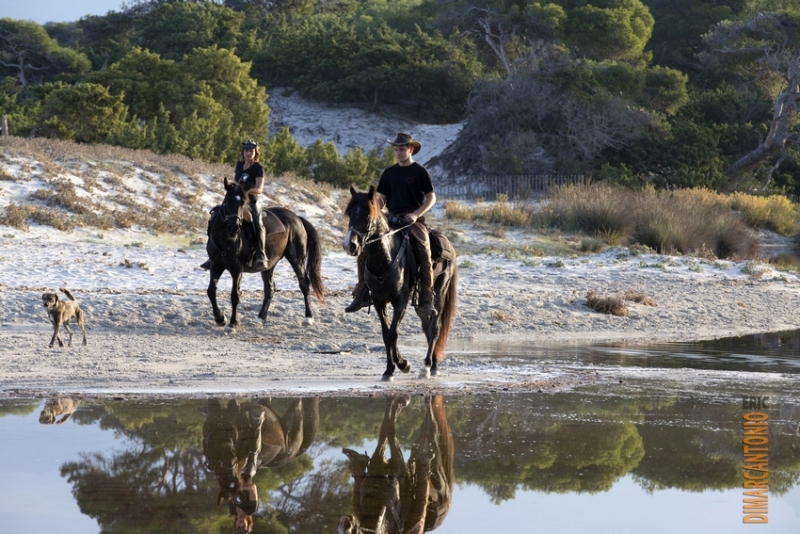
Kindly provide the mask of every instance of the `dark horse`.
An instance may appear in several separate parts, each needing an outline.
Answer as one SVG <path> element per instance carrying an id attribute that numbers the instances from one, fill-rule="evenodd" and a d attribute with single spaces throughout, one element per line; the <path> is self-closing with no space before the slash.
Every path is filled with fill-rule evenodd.
<path id="1" fill-rule="evenodd" d="M 268 257 L 268 268 L 261 272 L 264 288 L 264 299 L 258 317 L 266 322 L 268 310 L 275 290 L 274 279 L 274 269 L 281 258 L 286 258 L 292 266 L 304 297 L 305 309 L 304 325 L 313 324 L 309 295 L 310 290 L 320 303 L 325 303 L 324 288 L 320 271 L 322 257 L 320 240 L 315 229 L 307 220 L 284 208 L 274 207 L 261 211 L 265 228 L 283 225 L 283 231 L 270 232 L 265 239 L 265 250 Z M 242 272 L 257 272 L 250 267 L 254 251 L 252 240 L 243 236 L 243 217 L 249 217 L 249 210 L 245 206 L 244 193 L 238 185 L 229 183 L 226 178 L 224 182 L 226 194 L 217 214 L 212 217 L 206 249 L 211 262 L 210 281 L 207 292 L 211 301 L 215 322 L 223 326 L 227 319 L 218 306 L 216 296 L 218 280 L 226 269 L 232 277 L 231 301 L 232 309 L 228 329 L 233 330 L 238 325 L 237 310 L 240 298 Z"/>
<path id="2" fill-rule="evenodd" d="M 398 443 L 396 425 L 398 414 L 409 403 L 410 397 L 387 397 L 387 405 L 376 448 L 371 457 L 349 449 L 343 449 L 343 453 L 348 457 L 354 482 L 352 506 L 354 514 L 341 517 L 338 526 L 338 534 L 360 534 L 373 533 L 396 534 L 418 534 L 434 530 L 442 524 L 452 505 L 452 492 L 454 481 L 454 441 L 449 426 L 442 396 L 426 397 L 424 404 L 424 417 L 407 462 Z"/>
<path id="3" fill-rule="evenodd" d="M 375 188 L 371 187 L 368 193 L 359 192 L 350 187 L 351 198 L 344 212 L 349 218 L 349 228 L 344 244 L 345 250 L 356 255 L 362 246 L 366 255 L 365 281 L 381 323 L 383 338 L 387 354 L 387 367 L 381 379 L 385 381 L 392 381 L 395 367 L 406 373 L 410 370 L 410 363 L 402 358 L 397 346 L 397 331 L 413 292 L 418 277 L 416 261 L 411 242 L 412 237 L 401 230 L 392 230 L 377 201 Z M 437 361 L 442 358 L 445 345 L 455 316 L 456 298 L 457 264 L 454 258 L 448 261 L 435 261 L 440 265 L 434 269 L 434 294 L 433 303 L 438 313 L 433 319 L 416 308 L 428 345 L 425 361 L 425 368 L 419 375 L 425 378 L 437 375 Z M 390 303 L 393 309 L 390 323 L 387 307 Z"/>

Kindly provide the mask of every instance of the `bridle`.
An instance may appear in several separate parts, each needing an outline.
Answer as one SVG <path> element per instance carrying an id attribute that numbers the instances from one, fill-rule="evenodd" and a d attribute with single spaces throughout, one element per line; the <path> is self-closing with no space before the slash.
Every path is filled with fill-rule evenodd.
<path id="1" fill-rule="evenodd" d="M 348 228 L 345 244 L 349 242 L 351 233 L 359 237 L 362 242 L 358 245 L 363 247 L 391 236 L 413 225 L 410 223 L 398 228 L 392 230 L 380 236 L 365 241 L 364 238 L 368 235 L 374 233 L 372 230 L 373 223 L 371 222 L 366 231 L 360 231 L 354 228 L 351 224 Z M 358 204 L 355 208 L 359 208 Z"/>
<path id="2" fill-rule="evenodd" d="M 236 220 L 237 226 L 241 226 L 243 217 L 241 216 L 242 211 L 241 207 L 234 212 L 228 209 L 228 204 L 226 201 L 222 203 L 221 215 L 226 223 L 231 219 L 235 218 Z M 237 193 L 237 200 L 241 199 Z M 242 202 L 242 207 L 244 204 Z"/>

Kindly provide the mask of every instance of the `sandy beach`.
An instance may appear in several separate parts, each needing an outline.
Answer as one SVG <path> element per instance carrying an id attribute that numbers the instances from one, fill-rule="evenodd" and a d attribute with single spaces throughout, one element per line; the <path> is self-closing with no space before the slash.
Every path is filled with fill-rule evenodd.
<path id="1" fill-rule="evenodd" d="M 239 327 L 233 334 L 214 324 L 206 291 L 209 275 L 197 266 L 206 258 L 202 244 L 187 246 L 171 239 L 115 234 L 99 238 L 90 233 L 71 233 L 65 242 L 51 229 L 33 229 L 22 237 L 0 237 L 0 396 L 45 396 L 55 394 L 118 395 L 202 395 L 210 393 L 294 394 L 313 391 L 331 394 L 357 394 L 396 389 L 407 391 L 482 391 L 492 387 L 532 390 L 548 387 L 568 387 L 598 379 L 578 370 L 548 369 L 522 375 L 504 366 L 488 366 L 466 355 L 524 343 L 552 346 L 600 343 L 638 345 L 663 342 L 701 340 L 800 328 L 800 281 L 795 274 L 777 271 L 764 263 L 715 261 L 654 255 L 631 256 L 626 247 L 581 257 L 512 258 L 497 254 L 463 254 L 459 259 L 459 309 L 439 378 L 424 380 L 417 377 L 426 348 L 416 315 L 408 313 L 401 327 L 401 351 L 412 363 L 413 371 L 386 384 L 378 381 L 385 367 L 385 355 L 375 311 L 344 314 L 355 278 L 355 260 L 341 252 L 327 249 L 322 269 L 329 296 L 326 307 L 314 302 L 315 324 L 303 327 L 302 297 L 287 262 L 283 261 L 276 271 L 277 292 L 266 325 L 256 317 L 262 300 L 260 276 L 245 275 Z M 41 294 L 65 286 L 72 291 L 87 315 L 88 345 L 83 347 L 77 326 L 72 347 L 47 348 L 52 331 L 41 302 Z M 604 296 L 622 296 L 630 290 L 649 297 L 654 305 L 627 302 L 628 316 L 598 314 L 587 305 L 586 294 L 591 291 Z M 222 278 L 220 298 L 223 309 L 229 314 L 229 276 Z"/>

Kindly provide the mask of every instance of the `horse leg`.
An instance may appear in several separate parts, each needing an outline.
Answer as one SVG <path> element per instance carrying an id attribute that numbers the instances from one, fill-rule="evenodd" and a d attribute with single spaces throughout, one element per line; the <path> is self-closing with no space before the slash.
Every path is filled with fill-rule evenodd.
<path id="1" fill-rule="evenodd" d="M 390 329 L 387 311 L 387 303 L 383 302 L 375 302 L 375 308 L 381 324 L 381 328 L 387 357 L 387 367 L 381 378 L 382 381 L 392 381 L 395 367 L 394 361 L 396 360 L 395 354 L 397 350 L 396 344 L 397 336 L 396 328 Z M 391 324 L 394 325 L 394 319 Z"/>
<path id="2" fill-rule="evenodd" d="M 240 291 L 242 275 L 242 270 L 237 270 L 235 271 L 231 271 L 232 282 L 231 295 L 230 294 L 232 308 L 230 320 L 226 329 L 229 332 L 233 332 L 238 325 L 238 319 L 237 310 L 240 300 Z"/>
<path id="3" fill-rule="evenodd" d="M 224 269 L 213 264 L 211 264 L 210 271 L 210 280 L 207 293 L 212 305 L 212 310 L 216 324 L 221 326 L 226 323 L 226 318 L 218 306 L 216 295 L 218 281 L 224 271 Z"/>
<path id="4" fill-rule="evenodd" d="M 397 331 L 402 320 L 405 314 L 410 297 L 410 293 L 402 293 L 399 297 L 393 304 L 394 313 L 390 331 L 394 332 L 394 341 L 395 339 L 393 358 L 394 362 L 403 373 L 408 373 L 411 368 L 408 360 L 403 359 L 396 344 L 397 336 Z"/>
<path id="5" fill-rule="evenodd" d="M 310 280 L 304 264 L 305 258 L 296 259 L 292 256 L 287 256 L 297 278 L 299 287 L 303 295 L 305 308 L 305 317 L 303 321 L 303 326 L 309 326 L 313 324 L 313 314 L 311 309 L 310 296 Z"/>
<path id="6" fill-rule="evenodd" d="M 396 429 L 396 424 L 397 418 L 401 410 L 410 404 L 410 396 L 406 395 L 392 397 L 387 397 L 386 409 L 384 417 L 380 428 L 377 447 L 369 462 L 369 471 L 373 473 L 381 473 L 385 471 L 381 468 L 385 466 L 394 464 L 404 466 L 403 456 L 397 440 Z M 389 452 L 389 460 L 386 454 L 388 446 Z M 400 475 L 403 473 L 394 472 L 393 475 Z"/>
<path id="7" fill-rule="evenodd" d="M 266 324 L 268 312 L 275 289 L 274 278 L 274 267 L 273 267 L 261 272 L 262 282 L 263 280 L 264 296 L 261 308 L 258 315 L 258 318 L 262 319 L 263 324 Z"/>
<path id="8" fill-rule="evenodd" d="M 429 314 L 423 313 L 417 310 L 417 314 L 421 321 L 422 325 L 422 329 L 425 334 L 427 342 L 427 348 L 425 360 L 424 359 L 425 368 L 420 371 L 419 378 L 429 378 L 438 374 L 437 365 L 437 359 L 434 353 L 435 348 L 441 329 L 442 314 L 438 314 L 432 317 Z M 437 310 L 443 310 L 443 288 L 440 284 L 436 284 L 434 295 L 434 304 Z"/>

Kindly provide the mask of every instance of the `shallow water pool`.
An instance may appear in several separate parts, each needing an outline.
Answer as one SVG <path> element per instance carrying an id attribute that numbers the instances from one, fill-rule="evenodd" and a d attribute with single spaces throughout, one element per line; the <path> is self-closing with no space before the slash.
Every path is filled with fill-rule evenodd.
<path id="1" fill-rule="evenodd" d="M 792 384 L 744 380 L 738 389 L 729 381 L 717 388 L 713 383 L 689 392 L 641 377 L 612 386 L 600 385 L 559 393 L 403 397 L 228 399 L 133 401 L 60 399 L 0 400 L 0 532 L 233 532 L 237 495 L 251 481 L 256 488 L 252 532 L 334 532 L 342 515 L 366 527 L 423 524 L 440 532 L 664 532 L 797 532 L 800 526 L 800 397 Z M 767 449 L 757 462 L 745 460 L 746 440 Z M 766 487 L 745 489 L 743 485 L 754 480 Z M 387 462 L 381 461 L 379 444 L 384 443 Z M 255 465 L 253 478 L 241 475 Z"/>

